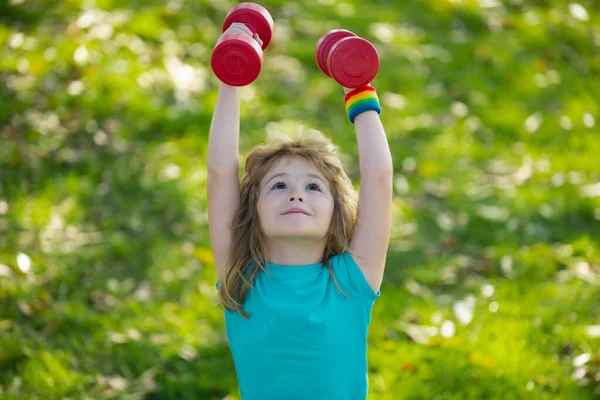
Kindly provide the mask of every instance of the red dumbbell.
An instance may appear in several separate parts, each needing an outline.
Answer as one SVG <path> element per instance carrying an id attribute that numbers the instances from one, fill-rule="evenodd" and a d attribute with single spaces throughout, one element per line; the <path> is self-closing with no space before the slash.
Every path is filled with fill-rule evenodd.
<path id="1" fill-rule="evenodd" d="M 349 88 L 356 88 L 369 84 L 377 74 L 380 62 L 376 48 L 371 43 L 349 31 L 341 29 L 337 29 L 328 32 L 320 38 L 317 44 L 315 52 L 315 56 L 317 63 L 320 68 L 327 76 L 331 77 L 343 86 Z"/>
<path id="2" fill-rule="evenodd" d="M 263 50 L 268 46 L 272 39 L 274 22 L 268 11 L 263 7 L 255 3 L 245 2 L 239 4 L 230 10 L 226 17 L 222 28 L 224 33 L 233 23 L 243 23 L 253 34 L 257 34 L 263 42 L 261 47 L 257 41 L 245 33 L 235 33 L 222 36 L 217 42 L 211 58 L 211 66 L 216 76 L 223 82 L 232 86 L 244 86 L 254 81 L 259 75 L 263 60 Z"/>

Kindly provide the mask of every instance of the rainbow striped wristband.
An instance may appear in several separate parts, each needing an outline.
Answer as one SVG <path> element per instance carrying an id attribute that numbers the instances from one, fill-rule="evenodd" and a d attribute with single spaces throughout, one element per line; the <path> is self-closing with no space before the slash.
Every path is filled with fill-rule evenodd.
<path id="1" fill-rule="evenodd" d="M 354 123 L 355 116 L 367 111 L 373 110 L 380 114 L 381 110 L 375 88 L 369 85 L 367 85 L 353 90 L 347 93 L 344 100 L 350 123 Z"/>

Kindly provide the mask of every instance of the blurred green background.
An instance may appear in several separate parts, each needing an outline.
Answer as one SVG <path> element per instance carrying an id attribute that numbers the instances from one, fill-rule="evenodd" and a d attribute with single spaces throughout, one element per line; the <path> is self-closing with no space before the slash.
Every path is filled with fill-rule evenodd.
<path id="1" fill-rule="evenodd" d="M 275 19 L 275 38 L 265 54 L 262 76 L 242 91 L 241 156 L 271 135 L 294 131 L 299 123 L 332 137 L 353 181 L 360 184 L 354 127 L 345 119 L 342 88 L 319 71 L 313 56 L 317 40 L 328 30 L 344 27 L 373 42 L 381 56 L 381 69 L 373 84 L 378 90 L 395 169 L 394 221 L 382 296 L 374 305 L 369 340 L 369 399 L 600 399 L 600 74 L 600 5 L 597 1 L 519 0 L 403 0 L 285 2 L 261 1 Z M 205 190 L 207 137 L 219 85 L 210 68 L 210 56 L 227 12 L 236 2 L 220 0 L 119 1 L 109 0 L 4 0 L 0 10 L 0 399 L 239 399 L 236 378 L 217 295 L 208 233 Z"/>

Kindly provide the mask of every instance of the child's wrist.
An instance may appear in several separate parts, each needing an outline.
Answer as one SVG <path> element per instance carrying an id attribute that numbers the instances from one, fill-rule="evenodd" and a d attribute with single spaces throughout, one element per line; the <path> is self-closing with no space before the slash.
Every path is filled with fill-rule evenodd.
<path id="1" fill-rule="evenodd" d="M 370 85 L 366 85 L 355 89 L 351 89 L 344 88 L 346 92 L 344 101 L 349 121 L 353 123 L 356 116 L 364 112 L 373 110 L 379 114 L 381 113 L 381 109 L 375 87 Z"/>
<path id="2" fill-rule="evenodd" d="M 220 82 L 220 86 L 226 89 L 227 90 L 238 90 L 241 88 L 238 86 L 234 86 L 227 84 L 223 82 Z"/>

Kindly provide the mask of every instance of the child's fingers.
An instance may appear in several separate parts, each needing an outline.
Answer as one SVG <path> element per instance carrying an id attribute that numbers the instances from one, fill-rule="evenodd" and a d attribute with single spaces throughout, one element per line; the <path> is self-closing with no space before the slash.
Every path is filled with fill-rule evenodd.
<path id="1" fill-rule="evenodd" d="M 233 28 L 233 30 L 240 31 L 241 31 L 247 34 L 251 37 L 253 37 L 252 31 L 244 24 L 242 23 L 233 23 L 230 25 L 230 29 Z"/>
<path id="2" fill-rule="evenodd" d="M 253 33 L 245 24 L 241 23 L 232 23 L 229 27 L 224 34 L 242 33 L 246 34 L 257 41 L 262 48 L 263 42 L 257 33 Z"/>
<path id="3" fill-rule="evenodd" d="M 255 33 L 253 37 L 259 44 L 262 48 L 263 42 L 264 41 L 262 41 L 257 33 Z"/>

